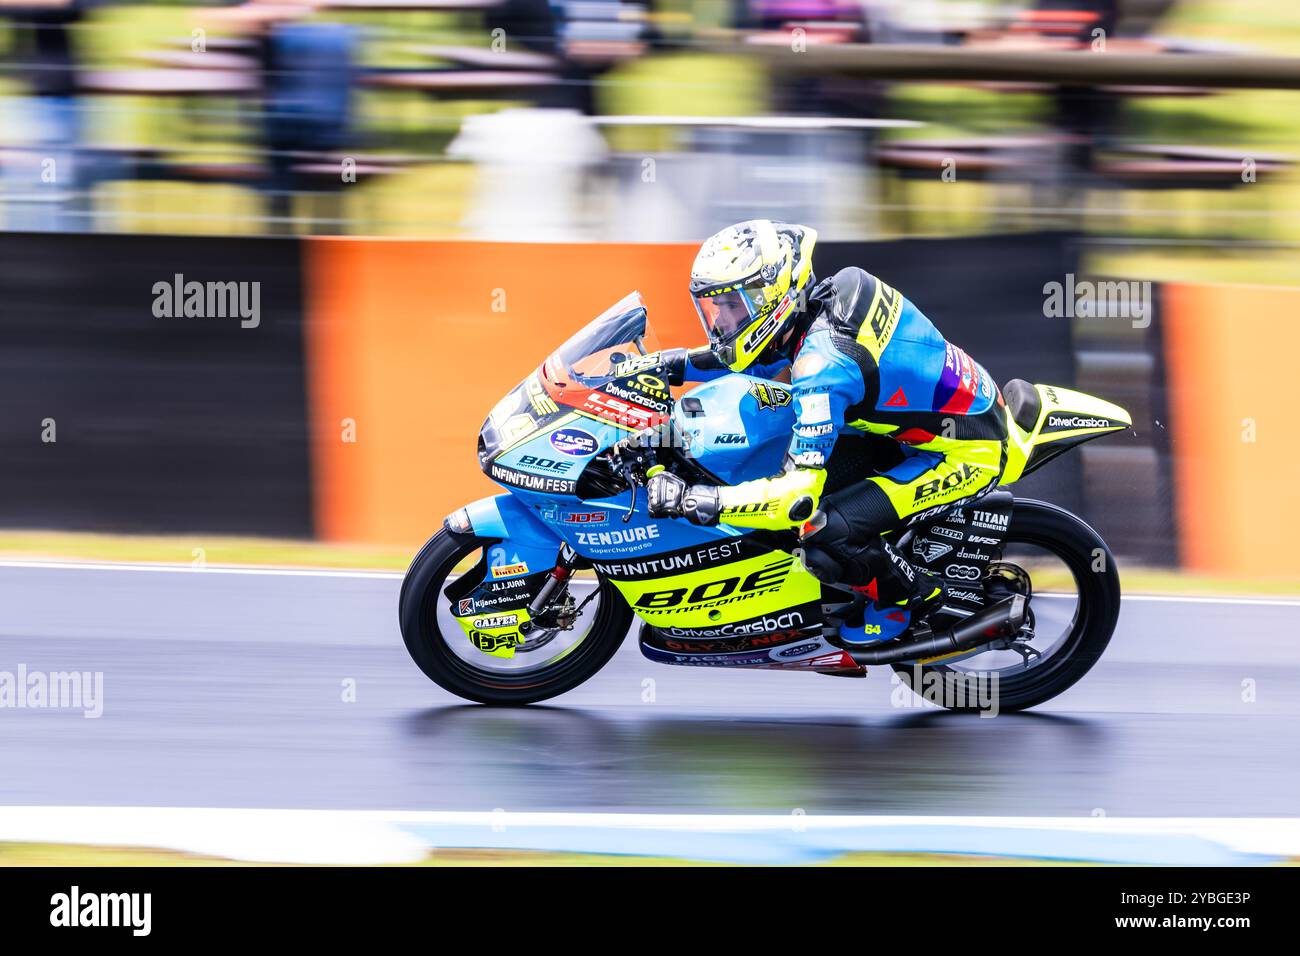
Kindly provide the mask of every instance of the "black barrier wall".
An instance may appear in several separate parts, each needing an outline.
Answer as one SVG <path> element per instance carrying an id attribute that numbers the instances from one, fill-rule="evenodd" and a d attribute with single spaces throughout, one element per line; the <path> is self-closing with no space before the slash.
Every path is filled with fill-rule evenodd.
<path id="1" fill-rule="evenodd" d="M 0 526 L 134 532 L 200 532 L 306 537 L 312 533 L 302 338 L 300 245 L 293 240 L 84 235 L 0 234 Z M 178 273 L 187 282 L 223 284 L 191 304 L 191 315 L 169 316 L 155 284 L 175 285 Z"/>
<path id="2" fill-rule="evenodd" d="M 0 234 L 0 527 L 159 533 L 195 532 L 310 537 L 314 533 L 303 341 L 303 245 L 294 239 Z M 821 278 L 849 265 L 863 266 L 900 289 L 1003 384 L 1011 378 L 1084 388 L 1131 408 L 1139 434 L 1112 436 L 1063 457 L 1016 485 L 1016 493 L 1057 502 L 1093 523 L 1120 555 L 1170 562 L 1174 552 L 1166 445 L 1152 443 L 1163 370 L 1132 359 L 1146 345 L 1079 330 L 1079 323 L 1045 315 L 1043 287 L 1077 271 L 1074 240 L 1061 232 L 946 239 L 819 244 L 815 262 Z M 188 283 L 204 284 L 198 301 L 190 297 Z M 215 299 L 207 294 L 209 282 L 223 285 Z"/>

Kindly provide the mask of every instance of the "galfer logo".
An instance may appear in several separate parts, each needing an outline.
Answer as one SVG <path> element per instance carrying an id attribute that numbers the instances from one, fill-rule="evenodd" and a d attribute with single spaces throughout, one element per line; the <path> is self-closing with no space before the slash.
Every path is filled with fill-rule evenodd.
<path id="1" fill-rule="evenodd" d="M 484 630 L 516 625 L 518 622 L 518 614 L 508 614 L 489 617 L 485 617 L 476 619 L 471 622 L 474 628 Z"/>
<path id="2" fill-rule="evenodd" d="M 912 547 L 913 553 L 920 557 L 927 563 L 931 562 L 947 554 L 953 550 L 953 546 L 927 539 L 921 539 L 914 542 Z"/>
<path id="3" fill-rule="evenodd" d="M 929 529 L 927 533 L 959 541 L 964 537 L 961 531 L 940 526 Z"/>
<path id="4" fill-rule="evenodd" d="M 1112 427 L 1110 420 L 1090 417 L 1074 416 L 1067 418 L 1053 415 L 1048 418 L 1048 426 L 1054 428 L 1101 428 Z"/>
<path id="5" fill-rule="evenodd" d="M 577 428 L 559 428 L 550 435 L 550 444 L 564 454 L 579 456 L 588 456 L 595 453 L 598 447 L 598 443 L 595 437 L 587 431 Z"/>
<path id="6" fill-rule="evenodd" d="M 944 570 L 945 577 L 957 580 L 978 580 L 982 576 L 979 568 L 967 565 L 955 564 L 949 564 Z"/>

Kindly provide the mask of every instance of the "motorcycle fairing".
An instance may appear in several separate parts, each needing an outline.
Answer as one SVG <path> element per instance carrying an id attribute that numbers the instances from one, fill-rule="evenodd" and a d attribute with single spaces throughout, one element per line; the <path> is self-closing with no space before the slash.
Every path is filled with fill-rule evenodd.
<path id="1" fill-rule="evenodd" d="M 507 493 L 475 501 L 449 516 L 446 523 L 451 530 L 486 538 L 479 564 L 466 571 L 445 590 L 452 613 L 473 645 L 488 655 L 510 658 L 524 638 L 521 626 L 529 620 L 528 606 L 555 565 L 561 541 L 524 504 Z"/>
<path id="2" fill-rule="evenodd" d="M 591 461 L 621 437 L 618 430 L 604 423 L 573 413 L 551 417 L 543 428 L 535 430 L 492 456 L 486 470 L 489 477 L 507 487 L 553 495 L 577 496 L 579 478 Z"/>
<path id="3" fill-rule="evenodd" d="M 1120 406 L 1088 394 L 1060 386 L 1037 384 L 1032 386 L 1022 380 L 1013 380 L 1004 387 L 1008 433 L 1007 458 L 1000 485 L 1009 485 L 1068 449 L 1098 436 L 1130 428 L 1132 421 L 1130 414 Z"/>
<path id="4" fill-rule="evenodd" d="M 682 439 L 689 457 L 706 472 L 725 484 L 736 484 L 752 478 L 780 473 L 790 441 L 795 418 L 792 392 L 788 386 L 744 374 L 732 374 L 697 386 L 690 391 L 688 399 L 678 403 L 672 415 L 673 433 Z"/>
<path id="5" fill-rule="evenodd" d="M 640 648 L 644 657 L 654 662 L 681 666 L 732 667 L 791 670 L 796 669 L 859 673 L 864 671 L 844 649 L 834 646 L 826 640 L 820 627 L 808 630 L 790 630 L 713 640 L 696 638 L 684 639 L 667 636 L 648 625 L 643 625 L 640 637 Z"/>
<path id="6" fill-rule="evenodd" d="M 683 572 L 662 574 L 646 580 L 610 578 L 637 615 L 654 628 L 671 628 L 682 634 L 715 631 L 721 627 L 774 629 L 812 625 L 820 622 L 821 584 L 789 553 L 760 546 L 754 549 L 738 549 L 736 554 Z M 794 615 L 785 626 L 780 623 L 781 615 Z M 774 628 L 765 626 L 768 621 L 776 622 Z"/>

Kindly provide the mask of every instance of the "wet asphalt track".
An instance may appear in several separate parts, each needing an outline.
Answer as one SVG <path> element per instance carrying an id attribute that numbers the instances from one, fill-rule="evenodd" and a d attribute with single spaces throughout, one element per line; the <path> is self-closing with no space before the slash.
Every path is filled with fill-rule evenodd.
<path id="1" fill-rule="evenodd" d="M 1169 816 L 1294 815 L 1300 807 L 1300 605 L 1127 600 L 1107 657 L 1077 687 L 1032 714 L 983 719 L 891 705 L 891 672 L 881 667 L 863 681 L 796 673 L 744 673 L 652 665 L 629 640 L 602 674 L 549 706 L 504 711 L 462 704 L 427 681 L 405 654 L 395 620 L 398 579 L 0 567 L 0 670 L 103 671 L 104 715 L 91 721 L 74 711 L 0 709 L 0 804 L 153 805 L 300 808 L 583 810 L 842 813 Z M 343 681 L 356 681 L 356 703 L 343 703 Z M 1243 702 L 1242 681 L 1255 681 L 1256 702 Z"/>

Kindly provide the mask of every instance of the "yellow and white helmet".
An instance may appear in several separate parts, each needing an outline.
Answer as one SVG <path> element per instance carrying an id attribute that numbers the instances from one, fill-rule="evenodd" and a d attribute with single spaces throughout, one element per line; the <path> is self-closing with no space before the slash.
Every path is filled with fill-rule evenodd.
<path id="1" fill-rule="evenodd" d="M 803 306 L 802 293 L 812 279 L 812 251 L 818 234 L 812 228 L 758 219 L 732 225 L 705 240 L 692 266 L 690 291 L 713 352 L 721 362 L 736 372 L 750 366 L 781 331 L 796 318 Z"/>

